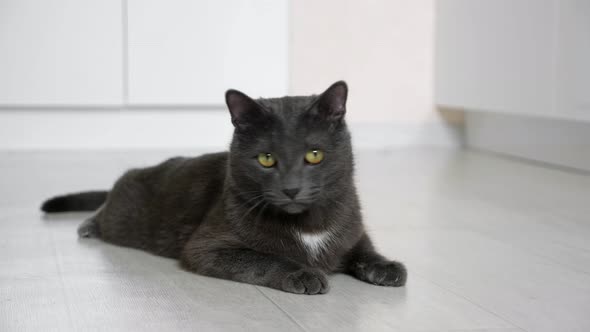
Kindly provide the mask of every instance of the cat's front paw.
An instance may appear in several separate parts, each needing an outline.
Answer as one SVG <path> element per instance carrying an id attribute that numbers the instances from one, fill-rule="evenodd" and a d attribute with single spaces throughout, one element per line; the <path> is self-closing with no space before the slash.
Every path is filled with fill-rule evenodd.
<path id="1" fill-rule="evenodd" d="M 288 275 L 282 280 L 281 287 L 283 291 L 299 294 L 323 294 L 328 292 L 329 288 L 327 276 L 322 270 L 305 268 L 294 272 Z"/>
<path id="2" fill-rule="evenodd" d="M 399 287 L 405 285 L 407 278 L 407 271 L 404 265 L 401 263 L 393 261 L 382 261 L 380 262 L 373 263 L 362 267 L 358 277 L 362 280 L 377 285 Z"/>

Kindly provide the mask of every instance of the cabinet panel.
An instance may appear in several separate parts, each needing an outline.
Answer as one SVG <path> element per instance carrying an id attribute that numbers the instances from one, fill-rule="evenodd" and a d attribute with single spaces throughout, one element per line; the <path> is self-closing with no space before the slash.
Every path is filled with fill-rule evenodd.
<path id="1" fill-rule="evenodd" d="M 240 89 L 253 97 L 285 95 L 287 91 L 288 16 L 287 0 L 205 0 L 201 1 L 179 0 L 128 0 L 129 42 L 129 103 L 134 104 L 201 104 L 210 105 L 223 104 L 225 90 L 232 88 Z"/>
<path id="2" fill-rule="evenodd" d="M 102 104 L 120 104 L 122 87 L 122 31 L 121 2 L 117 0 L 2 0 L 0 6 L 0 105 Z"/>
<path id="3" fill-rule="evenodd" d="M 557 11 L 559 16 L 557 29 L 558 33 L 557 60 L 557 108 L 564 116 L 569 118 L 590 121 L 590 1 L 584 0 L 561 0 Z"/>
<path id="4" fill-rule="evenodd" d="M 476 110 L 500 111 L 512 113 L 556 116 L 555 103 L 555 66 L 556 58 L 554 50 L 556 42 L 556 0 L 441 0 L 437 4 L 436 87 L 436 100 L 439 105 L 454 106 Z"/>

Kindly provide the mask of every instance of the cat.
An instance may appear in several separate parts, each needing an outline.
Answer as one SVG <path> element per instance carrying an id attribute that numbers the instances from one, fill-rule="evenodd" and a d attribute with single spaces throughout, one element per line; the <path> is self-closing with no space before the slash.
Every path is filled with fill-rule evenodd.
<path id="1" fill-rule="evenodd" d="M 79 237 L 96 237 L 113 244 L 142 249 L 157 255 L 179 259 L 182 267 L 202 275 L 269 287 L 297 294 L 323 294 L 329 291 L 328 274 L 342 272 L 369 283 L 385 286 L 403 286 L 408 276 L 403 263 L 388 260 L 376 252 L 363 226 L 359 201 L 353 179 L 354 166 L 350 135 L 345 122 L 348 87 L 344 81 L 338 81 L 320 95 L 254 99 L 237 90 L 228 90 L 225 96 L 234 130 L 229 152 L 207 154 L 194 158 L 175 157 L 153 167 L 129 170 L 118 179 L 111 191 L 97 191 L 59 196 L 45 201 L 41 208 L 46 213 L 80 210 L 97 210 L 94 215 L 82 223 L 78 230 Z"/>

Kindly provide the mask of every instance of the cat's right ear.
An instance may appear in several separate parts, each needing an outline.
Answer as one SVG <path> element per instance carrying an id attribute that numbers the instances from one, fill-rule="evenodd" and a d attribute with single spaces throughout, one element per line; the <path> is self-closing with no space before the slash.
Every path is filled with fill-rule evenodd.
<path id="1" fill-rule="evenodd" d="M 236 129 L 246 129 L 258 119 L 259 119 L 262 111 L 261 106 L 251 98 L 245 94 L 237 90 L 230 89 L 226 91 L 225 97 L 227 105 L 231 115 L 231 119 L 232 123 Z"/>
<path id="2" fill-rule="evenodd" d="M 342 120 L 344 118 L 346 111 L 346 104 L 348 92 L 347 84 L 343 81 L 338 81 L 330 86 L 327 90 L 320 95 L 318 103 L 319 113 L 323 118 L 333 122 Z"/>

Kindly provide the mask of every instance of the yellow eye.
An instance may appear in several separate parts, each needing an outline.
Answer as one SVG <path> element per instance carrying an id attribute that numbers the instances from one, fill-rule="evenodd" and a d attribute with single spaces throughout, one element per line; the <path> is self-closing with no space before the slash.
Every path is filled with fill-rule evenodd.
<path id="1" fill-rule="evenodd" d="M 320 150 L 311 150 L 306 153 L 305 158 L 306 161 L 311 164 L 317 164 L 321 162 L 323 160 L 324 156 L 323 152 Z"/>
<path id="2" fill-rule="evenodd" d="M 260 153 L 257 158 L 259 163 L 263 166 L 268 168 L 274 166 L 276 163 L 276 161 L 272 155 L 273 154 L 267 153 Z"/>

